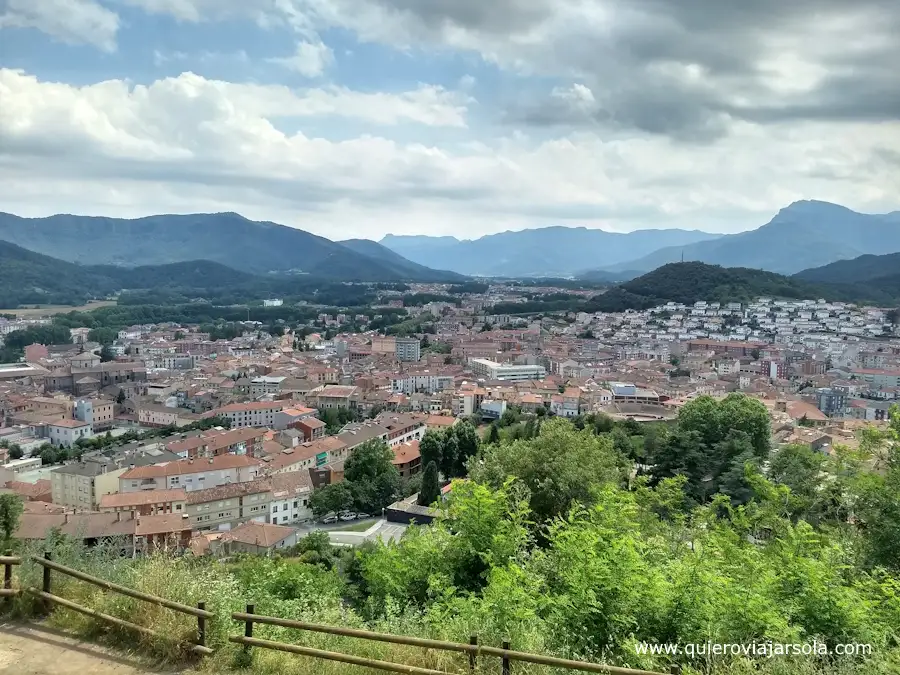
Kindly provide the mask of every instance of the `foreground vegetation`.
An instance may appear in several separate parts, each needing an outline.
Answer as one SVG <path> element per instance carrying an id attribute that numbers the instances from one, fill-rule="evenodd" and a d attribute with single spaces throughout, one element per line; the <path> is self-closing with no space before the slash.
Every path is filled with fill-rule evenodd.
<path id="1" fill-rule="evenodd" d="M 447 517 L 431 526 L 411 528 L 397 544 L 367 544 L 353 551 L 332 549 L 321 535 L 309 537 L 281 558 L 244 557 L 224 563 L 194 557 L 122 559 L 107 546 L 89 550 L 57 536 L 26 551 L 50 547 L 59 561 L 129 586 L 191 604 L 203 600 L 217 615 L 208 638 L 217 653 L 198 667 L 205 672 L 224 673 L 242 662 L 240 649 L 226 640 L 242 628 L 226 616 L 252 602 L 259 613 L 324 623 L 466 642 L 473 633 L 492 646 L 509 637 L 516 649 L 661 671 L 678 662 L 685 673 L 727 675 L 883 675 L 900 672 L 900 415 L 896 409 L 889 429 L 865 431 L 858 452 L 840 448 L 826 457 L 802 445 L 770 450 L 767 427 L 757 401 L 734 395 L 720 403 L 704 397 L 686 406 L 674 428 L 656 427 L 651 440 L 597 416 L 573 422 L 546 418 L 526 436 L 482 444 L 468 462 L 468 477 L 457 481 L 443 509 Z M 168 637 L 159 641 L 140 638 L 155 654 L 177 659 L 195 627 L 195 621 L 54 575 L 54 589 L 65 597 L 153 628 Z M 871 645 L 871 656 L 722 657 L 694 659 L 637 654 L 635 643 L 812 643 L 863 643 Z M 254 636 L 435 668 L 463 670 L 464 657 L 257 625 Z M 346 673 L 349 667 L 255 649 L 253 673 Z M 56 611 L 53 621 L 95 635 L 99 629 L 117 643 L 134 646 L 136 639 L 65 611 Z M 22 585 L 40 585 L 40 569 L 29 564 L 20 571 Z M 14 612 L 29 615 L 37 609 L 27 597 L 15 601 Z M 517 667 L 516 672 L 546 673 L 549 669 Z M 493 673 L 499 664 L 483 659 Z"/>

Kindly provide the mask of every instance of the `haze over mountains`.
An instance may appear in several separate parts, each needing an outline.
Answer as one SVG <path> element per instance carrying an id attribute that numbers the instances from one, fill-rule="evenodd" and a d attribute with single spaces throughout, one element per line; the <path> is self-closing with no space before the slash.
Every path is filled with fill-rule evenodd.
<path id="1" fill-rule="evenodd" d="M 755 230 L 728 235 L 680 230 L 647 230 L 621 234 L 578 228 L 546 228 L 486 236 L 475 240 L 459 241 L 451 237 L 385 236 L 381 243 L 411 260 L 427 265 L 442 263 L 455 271 L 470 274 L 509 276 L 576 275 L 595 280 L 613 280 L 634 276 L 683 259 L 730 267 L 747 267 L 788 274 L 865 254 L 881 254 L 900 250 L 900 212 L 878 215 L 859 214 L 842 206 L 818 201 L 799 201 L 781 210 L 770 222 Z"/>
<path id="2" fill-rule="evenodd" d="M 570 276 L 586 270 L 612 265 L 648 254 L 666 246 L 682 246 L 706 240 L 714 240 L 722 235 L 676 229 L 660 230 L 640 230 L 629 233 L 615 233 L 581 227 L 556 227 L 504 232 L 471 240 L 458 240 L 452 237 L 406 236 L 387 235 L 379 242 L 408 259 L 430 267 L 441 264 L 463 274 L 481 276 L 533 277 L 538 276 Z"/>

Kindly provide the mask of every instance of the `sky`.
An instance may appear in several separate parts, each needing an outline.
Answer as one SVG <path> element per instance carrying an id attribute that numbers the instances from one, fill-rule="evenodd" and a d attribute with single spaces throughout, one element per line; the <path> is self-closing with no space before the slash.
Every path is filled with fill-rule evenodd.
<path id="1" fill-rule="evenodd" d="M 873 214 L 900 209 L 900 3 L 895 0 L 246 0 L 0 0 L 0 210 L 33 217 L 62 212 L 132 218 L 156 213 L 235 212 L 300 228 L 334 239 L 402 234 L 454 235 L 468 239 L 499 231 L 555 225 L 599 227 L 611 231 L 677 227 L 727 233 L 758 227 L 793 200 L 821 199 Z"/>

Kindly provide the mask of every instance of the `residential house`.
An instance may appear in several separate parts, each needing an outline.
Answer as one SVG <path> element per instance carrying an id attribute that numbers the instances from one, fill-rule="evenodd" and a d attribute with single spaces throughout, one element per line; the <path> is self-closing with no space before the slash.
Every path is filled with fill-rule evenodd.
<path id="1" fill-rule="evenodd" d="M 294 546 L 297 542 L 299 534 L 296 529 L 279 525 L 252 522 L 243 524 L 221 537 L 220 541 L 225 554 L 244 553 L 250 553 L 258 555 L 269 555 L 273 552 Z"/>
<path id="2" fill-rule="evenodd" d="M 422 469 L 421 464 L 421 458 L 418 439 L 396 445 L 392 448 L 394 455 L 392 463 L 399 471 L 402 478 L 407 479 L 416 474 Z"/>
<path id="3" fill-rule="evenodd" d="M 93 436 L 91 424 L 75 419 L 57 419 L 47 424 L 47 431 L 50 442 L 55 446 L 62 447 L 71 447 L 79 440 L 83 438 L 89 438 Z"/>

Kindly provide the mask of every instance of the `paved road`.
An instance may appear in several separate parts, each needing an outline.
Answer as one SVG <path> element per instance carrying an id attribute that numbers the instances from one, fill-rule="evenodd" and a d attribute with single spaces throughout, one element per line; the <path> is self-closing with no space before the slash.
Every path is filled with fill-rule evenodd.
<path id="1" fill-rule="evenodd" d="M 154 668 L 142 660 L 118 653 L 114 653 L 94 644 L 81 641 L 65 633 L 41 624 L 2 624 L 0 628 L 0 675 L 176 675 L 176 671 Z"/>

